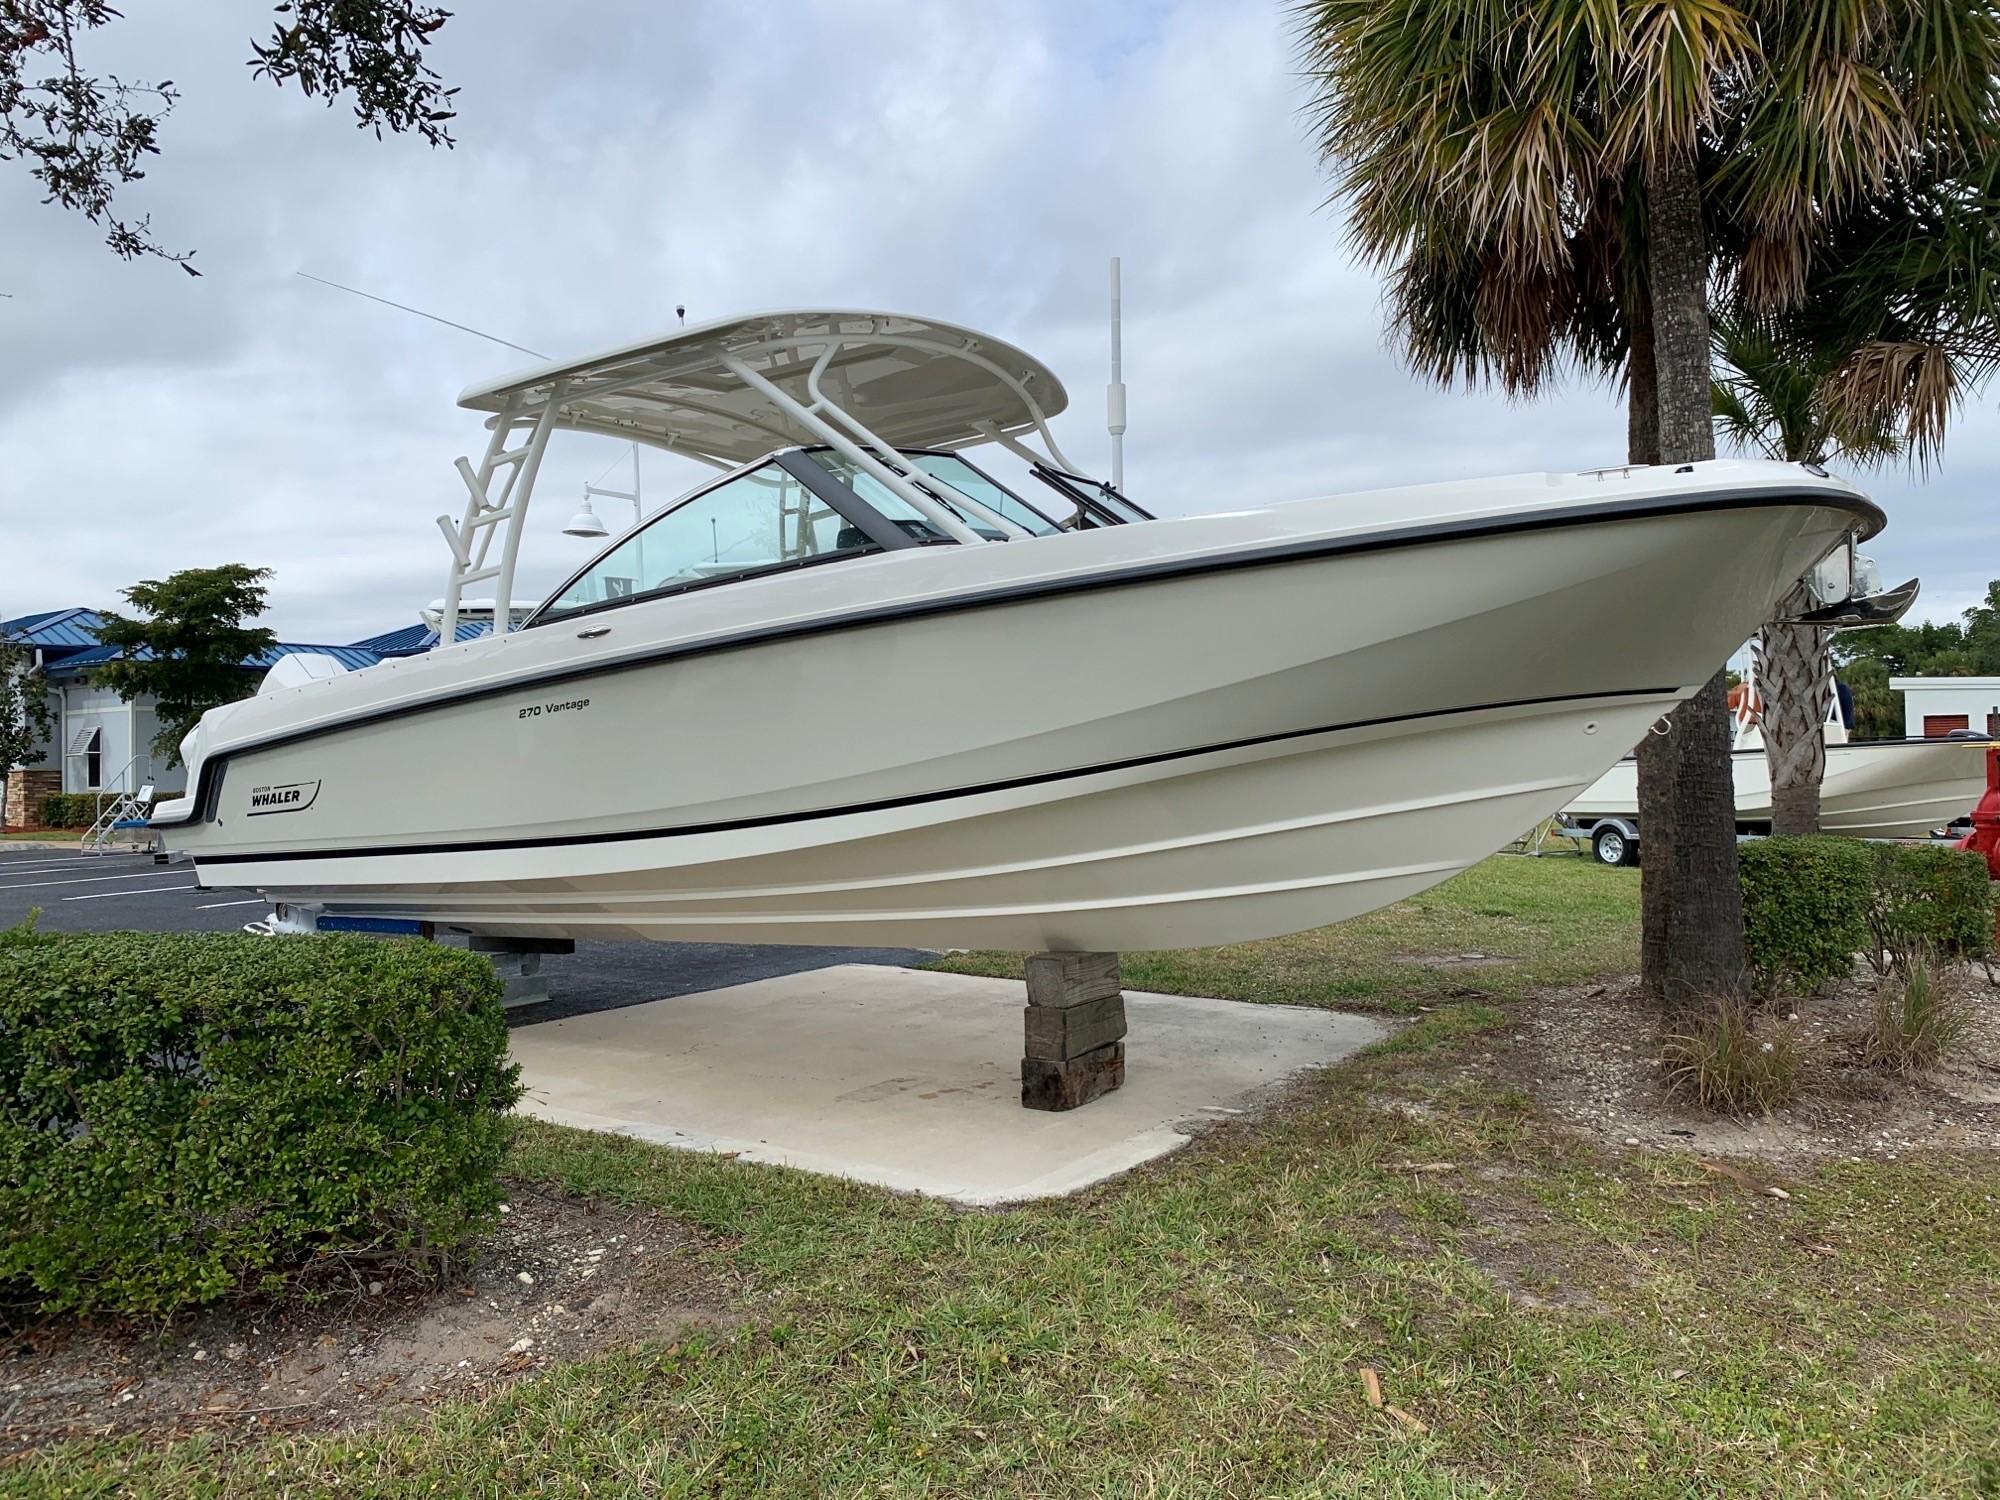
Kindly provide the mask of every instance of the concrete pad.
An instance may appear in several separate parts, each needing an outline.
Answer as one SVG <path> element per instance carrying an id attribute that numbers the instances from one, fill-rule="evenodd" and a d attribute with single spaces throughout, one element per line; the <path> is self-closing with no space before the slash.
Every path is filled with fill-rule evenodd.
<path id="1" fill-rule="evenodd" d="M 1128 992 L 1127 1080 L 1123 1088 L 1071 1113 L 1024 1111 L 1019 1102 L 1025 988 L 1018 982 L 856 964 L 833 967 L 514 1029 L 510 1043 L 527 1091 L 523 1112 L 552 1122 L 619 1133 L 684 1149 L 718 1152 L 980 1205 L 1069 1194 L 1186 1144 L 1186 1123 L 1243 1112 L 1263 1090 L 1303 1070 L 1333 1062 L 1386 1035 L 1386 1027 L 1367 1018 L 1299 1008 Z"/>

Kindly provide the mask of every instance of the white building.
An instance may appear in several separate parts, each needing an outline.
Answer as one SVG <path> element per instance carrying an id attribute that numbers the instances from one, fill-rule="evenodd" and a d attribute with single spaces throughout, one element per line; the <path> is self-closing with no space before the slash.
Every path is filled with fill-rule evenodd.
<path id="1" fill-rule="evenodd" d="M 1889 687 L 1903 694 L 1906 735 L 1912 737 L 1941 737 L 1955 730 L 1967 730 L 2000 736 L 2000 676 L 1968 677 L 1891 677 Z"/>
<path id="2" fill-rule="evenodd" d="M 0 634 L 29 653 L 30 664 L 44 673 L 54 720 L 52 736 L 23 765 L 7 770 L 0 806 L 8 826 L 22 826 L 46 793 L 135 792 L 151 784 L 163 795 L 176 795 L 185 777 L 180 767 L 152 750 L 161 726 L 152 698 L 143 694 L 130 703 L 92 680 L 92 670 L 118 655 L 97 640 L 102 617 L 89 608 L 71 608 L 0 621 Z M 436 630 L 419 624 L 350 645 L 280 643 L 242 663 L 247 686 L 284 655 L 303 652 L 330 656 L 349 669 L 359 669 L 391 656 L 414 655 L 436 644 Z M 459 640 L 484 631 L 485 625 L 460 623 Z"/>

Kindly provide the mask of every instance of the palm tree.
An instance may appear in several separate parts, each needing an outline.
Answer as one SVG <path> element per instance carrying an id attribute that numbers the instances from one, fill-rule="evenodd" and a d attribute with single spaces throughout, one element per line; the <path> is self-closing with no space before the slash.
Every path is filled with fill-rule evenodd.
<path id="1" fill-rule="evenodd" d="M 1885 254 L 1929 183 L 1951 191 L 1992 159 L 2000 17 L 1970 0 L 1891 8 L 1855 0 L 1652 0 L 1620 5 L 1604 0 L 1300 0 L 1300 56 L 1314 87 L 1307 113 L 1361 254 L 1390 270 L 1390 325 L 1418 370 L 1440 379 L 1495 380 L 1513 393 L 1533 393 L 1570 368 L 1622 380 L 1628 395 L 1628 451 L 1635 462 L 1681 462 L 1714 456 L 1708 307 L 1713 294 L 1763 312 L 1800 305 L 1828 257 L 1838 266 Z M 1719 673 L 1641 746 L 1641 815 L 1646 824 L 1643 966 L 1647 990 L 1662 1001 L 1742 992 L 1741 920 L 1723 676 Z M 1925 361 L 1882 338 L 1872 376 L 1856 365 L 1846 386 L 1856 406 L 1925 382 Z"/>
<path id="2" fill-rule="evenodd" d="M 1837 459 L 1872 466 L 1903 453 L 1906 441 L 1884 410 L 1857 411 L 1833 400 L 1836 379 L 1849 365 L 1856 351 L 1851 341 L 1816 339 L 1800 328 L 1799 321 L 1723 313 L 1715 319 L 1713 406 L 1717 434 L 1737 448 L 1776 460 L 1824 464 Z M 1816 833 L 1826 757 L 1822 727 L 1831 672 L 1830 632 L 1820 627 L 1781 623 L 1816 604 L 1802 580 L 1780 602 L 1778 619 L 1762 627 L 1758 647 L 1763 739 L 1772 787 L 1774 833 Z"/>
<path id="3" fill-rule="evenodd" d="M 1954 178 L 1939 173 L 1910 183 L 1838 224 L 1818 253 L 1803 296 L 1782 311 L 1758 313 L 1740 298 L 1718 316 L 1716 414 L 1720 435 L 1742 448 L 1780 459 L 1873 465 L 1904 455 L 1922 469 L 1937 459 L 1952 409 L 2000 370 L 2000 157 L 1990 153 Z M 1773 622 L 1759 641 L 1767 690 L 1764 738 L 1773 783 L 1775 832 L 1816 833 L 1824 754 L 1819 717 L 1832 664 L 1825 633 Z M 1812 603 L 1800 587 L 1780 607 L 1780 620 Z"/>

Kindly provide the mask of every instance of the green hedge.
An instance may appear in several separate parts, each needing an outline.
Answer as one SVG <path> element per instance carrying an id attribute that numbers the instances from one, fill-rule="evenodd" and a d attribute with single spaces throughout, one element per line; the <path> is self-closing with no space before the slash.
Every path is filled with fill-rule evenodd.
<path id="1" fill-rule="evenodd" d="M 113 798 L 107 794 L 101 801 L 97 793 L 59 793 L 46 795 L 39 800 L 38 813 L 41 822 L 53 828 L 83 828 L 93 823 L 101 808 L 109 806 Z"/>
<path id="2" fill-rule="evenodd" d="M 101 811 L 108 810 L 117 799 L 118 793 L 50 793 L 40 798 L 37 808 L 41 822 L 53 828 L 83 828 L 92 825 Z M 156 794 L 156 801 L 169 799 L 181 795 L 174 791 L 162 791 Z"/>
<path id="3" fill-rule="evenodd" d="M 1994 934 L 1993 886 L 1983 856 L 1939 845 L 1878 844 L 1831 836 L 1767 838 L 1740 846 L 1746 944 L 1754 988 L 1760 996 L 1809 991 L 1849 975 L 1855 953 L 1865 951 L 1879 964 L 1884 951 L 1902 955 L 1919 945 L 1951 960 L 1981 957 L 1991 951 Z"/>
<path id="4" fill-rule="evenodd" d="M 261 938 L 235 935 L 42 935 L 0 933 L 0 1293 L 48 1311 L 97 1308 L 158 1314 L 244 1288 L 268 1289 L 330 1257 L 426 1263 L 464 1246 L 489 1224 L 500 1199 L 496 1176 L 518 1094 L 494 972 L 483 958 L 432 944 L 346 936 Z"/>
<path id="5" fill-rule="evenodd" d="M 1749 841 L 1740 846 L 1739 860 L 1743 890 L 1746 948 L 1755 992 L 1765 999 L 1782 992 L 1809 991 L 1850 974 L 1856 953 L 1869 944 L 1868 913 L 1879 862 L 1871 846 L 1855 839 L 1821 836 L 1782 836 Z"/>
<path id="6" fill-rule="evenodd" d="M 1878 864 L 1867 918 L 1873 951 L 1903 954 L 1920 945 L 1946 959 L 1981 958 L 1991 951 L 1994 938 L 1994 906 L 1990 873 L 1983 855 L 1948 847 L 1877 845 Z"/>

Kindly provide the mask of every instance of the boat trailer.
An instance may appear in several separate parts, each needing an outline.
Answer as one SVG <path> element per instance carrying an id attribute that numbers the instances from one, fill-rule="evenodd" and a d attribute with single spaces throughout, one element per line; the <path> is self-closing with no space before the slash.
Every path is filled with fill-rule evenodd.
<path id="1" fill-rule="evenodd" d="M 1599 817 L 1580 822 L 1560 813 L 1545 821 L 1514 846 L 1525 853 L 1538 854 L 1545 839 L 1553 837 L 1589 844 L 1591 857 L 1598 863 L 1616 867 L 1639 863 L 1639 833 L 1636 821 L 1622 816 Z M 2000 744 L 1987 748 L 1986 789 L 1970 815 L 1972 832 L 1952 842 L 1952 847 L 1978 853 L 1986 860 L 1992 878 L 2000 882 Z M 1754 834 L 1739 834 L 1739 839 L 1759 836 Z"/>

